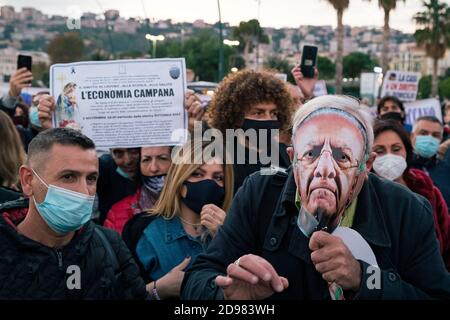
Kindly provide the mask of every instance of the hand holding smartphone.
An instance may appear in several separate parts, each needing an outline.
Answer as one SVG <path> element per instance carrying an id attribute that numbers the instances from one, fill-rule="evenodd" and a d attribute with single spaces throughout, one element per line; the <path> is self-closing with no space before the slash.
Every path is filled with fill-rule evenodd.
<path id="1" fill-rule="evenodd" d="M 314 78 L 315 69 L 317 58 L 318 48 L 315 46 L 304 45 L 303 47 L 301 60 L 300 67 L 302 73 L 305 78 Z"/>
<path id="2" fill-rule="evenodd" d="M 18 55 L 17 62 L 17 69 L 20 69 L 25 67 L 27 70 L 31 72 L 32 70 L 32 57 L 27 55 Z"/>
<path id="3" fill-rule="evenodd" d="M 25 68 L 29 71 L 32 72 L 32 57 L 27 55 L 18 55 L 17 62 L 17 70 L 22 69 L 20 68 Z M 27 83 L 31 84 L 31 81 L 27 82 Z"/>

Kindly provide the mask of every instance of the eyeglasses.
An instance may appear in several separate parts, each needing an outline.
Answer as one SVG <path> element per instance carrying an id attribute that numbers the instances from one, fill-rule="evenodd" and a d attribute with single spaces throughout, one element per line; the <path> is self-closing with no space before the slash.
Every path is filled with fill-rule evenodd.
<path id="1" fill-rule="evenodd" d="M 303 156 L 294 158 L 298 161 L 302 162 L 305 166 L 310 166 L 316 163 L 323 153 L 328 152 L 330 153 L 334 161 L 340 169 L 345 170 L 359 167 L 361 162 L 357 159 L 353 159 L 352 156 L 347 153 L 340 148 L 331 148 L 331 150 L 321 150 L 324 149 L 320 146 L 315 146 L 310 149 L 303 154 Z"/>

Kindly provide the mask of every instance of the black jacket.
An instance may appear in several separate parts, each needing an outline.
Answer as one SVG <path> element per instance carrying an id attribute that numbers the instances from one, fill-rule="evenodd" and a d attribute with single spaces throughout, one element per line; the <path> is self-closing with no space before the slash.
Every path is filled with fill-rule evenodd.
<path id="1" fill-rule="evenodd" d="M 443 159 L 438 159 L 437 156 L 428 159 L 417 155 L 418 154 L 413 154 L 413 157 L 411 167 L 425 171 L 431 178 L 433 182 L 442 194 L 445 200 L 450 214 L 450 148 L 445 154 Z"/>
<path id="2" fill-rule="evenodd" d="M 26 208 L 5 203 L 0 209 L 0 253 L 0 300 L 7 299 L 104 299 L 143 299 L 147 297 L 144 281 L 140 278 L 138 269 L 126 246 L 116 232 L 96 225 L 92 222 L 88 222 L 76 235 L 68 245 L 59 250 L 50 248 L 19 234 L 15 227 L 24 217 Z M 73 283 L 69 277 L 75 273 L 68 266 L 78 266 L 80 271 L 81 289 L 69 289 L 67 283 Z M 99 228 L 109 243 L 112 254 L 108 254 L 107 249 L 95 228 Z M 113 255 L 114 253 L 118 267 L 114 267 Z"/>
<path id="3" fill-rule="evenodd" d="M 237 142 L 235 142 L 234 159 L 233 165 L 234 177 L 234 193 L 236 193 L 243 183 L 246 178 L 252 174 L 259 171 L 263 168 L 268 168 L 273 165 L 280 167 L 285 169 L 289 167 L 291 163 L 289 157 L 287 153 L 287 146 L 281 142 L 278 146 L 279 148 L 279 164 L 272 164 L 262 165 L 259 161 L 256 163 L 250 164 L 250 160 L 248 152 L 250 151 L 246 148 L 244 155 L 245 163 L 241 164 L 238 161 L 238 151 Z"/>
<path id="4" fill-rule="evenodd" d="M 280 188 L 277 184 L 278 176 L 263 176 L 258 173 L 251 175 L 238 192 L 224 223 L 211 243 L 205 254 L 199 256 L 193 266 L 187 272 L 182 285 L 181 299 L 223 299 L 223 293 L 214 283 L 215 276 L 226 273 L 227 266 L 243 255 L 251 253 L 261 256 L 270 262 L 278 273 L 289 280 L 289 286 L 284 292 L 273 294 L 272 299 L 330 299 L 327 285 L 315 269 L 310 259 L 309 240 L 305 237 L 296 224 L 298 211 L 295 205 L 296 185 L 291 171 Z M 373 272 L 369 272 L 367 263 L 360 261 L 362 269 L 361 287 L 356 295 L 345 294 L 349 297 L 364 299 L 405 299 L 450 298 L 450 275 L 447 271 L 439 252 L 439 245 L 435 234 L 432 211 L 429 202 L 424 198 L 411 192 L 399 184 L 387 181 L 370 174 L 358 197 L 357 207 L 352 228 L 359 232 L 372 248 L 381 269 L 381 289 L 369 290 L 366 285 L 368 278 Z"/>
<path id="5" fill-rule="evenodd" d="M 0 187 L 0 204 L 11 201 L 19 199 L 22 195 L 21 193 L 9 188 L 4 187 Z"/>

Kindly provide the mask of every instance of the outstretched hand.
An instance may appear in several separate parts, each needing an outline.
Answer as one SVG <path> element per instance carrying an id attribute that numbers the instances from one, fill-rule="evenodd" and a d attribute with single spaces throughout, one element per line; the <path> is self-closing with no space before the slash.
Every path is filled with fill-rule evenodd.
<path id="1" fill-rule="evenodd" d="M 251 254 L 240 257 L 235 263 L 230 264 L 227 269 L 227 276 L 217 276 L 215 281 L 217 285 L 223 289 L 224 297 L 227 300 L 258 300 L 267 298 L 276 292 L 281 292 L 287 288 L 289 284 L 286 278 L 279 276 L 271 264 L 266 260 L 261 257 Z"/>

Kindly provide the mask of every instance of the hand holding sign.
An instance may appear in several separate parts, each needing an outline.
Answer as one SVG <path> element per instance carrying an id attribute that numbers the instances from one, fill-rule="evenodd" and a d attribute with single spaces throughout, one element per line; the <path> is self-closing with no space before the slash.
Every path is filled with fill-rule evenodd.
<path id="1" fill-rule="evenodd" d="M 44 129 L 49 129 L 53 127 L 52 122 L 52 113 L 54 112 L 55 108 L 55 100 L 52 96 L 45 94 L 40 98 L 38 106 L 38 111 L 39 121 L 41 122 L 43 130 Z"/>
<path id="2" fill-rule="evenodd" d="M 191 133 L 195 130 L 194 129 L 195 121 L 201 121 L 203 116 L 205 112 L 205 109 L 203 108 L 200 100 L 192 90 L 188 90 L 185 95 L 185 109 L 187 110 L 188 116 L 188 128 Z"/>
<path id="3" fill-rule="evenodd" d="M 354 257 L 346 245 L 340 238 L 323 231 L 318 231 L 313 233 L 310 240 L 309 246 L 312 252 L 311 259 L 317 271 L 322 274 L 323 279 L 330 283 L 335 283 L 345 290 L 357 291 L 359 288 L 361 280 L 361 268 L 359 263 Z"/>

